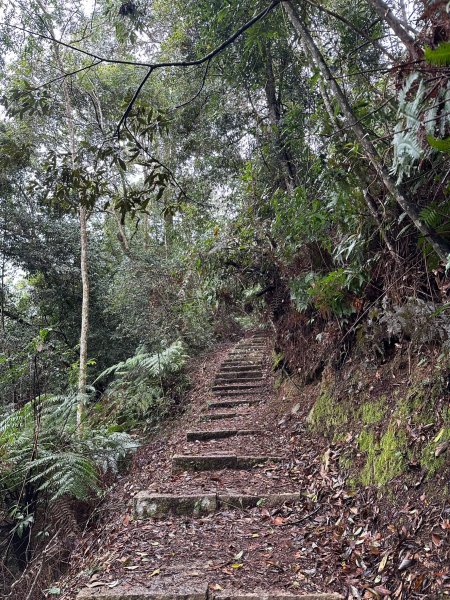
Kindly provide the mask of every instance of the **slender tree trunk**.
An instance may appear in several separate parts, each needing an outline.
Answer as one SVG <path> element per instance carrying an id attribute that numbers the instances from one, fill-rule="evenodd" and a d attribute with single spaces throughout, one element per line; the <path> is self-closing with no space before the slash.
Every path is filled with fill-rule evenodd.
<path id="1" fill-rule="evenodd" d="M 88 262 L 88 234 L 87 225 L 88 217 L 85 207 L 80 207 L 79 212 L 80 234 L 80 265 L 82 284 L 82 296 L 79 365 L 77 413 L 76 419 L 78 431 L 82 432 L 83 411 L 86 399 L 87 365 L 88 338 L 89 328 L 89 285 Z M 67 78 L 63 77 L 62 82 L 69 139 L 71 155 L 72 167 L 75 168 L 76 152 L 75 126 L 73 115 L 73 108 Z M 48 30 L 52 38 L 56 39 L 51 16 L 40 0 L 36 1 L 42 12 Z M 65 73 L 64 65 L 58 43 L 53 42 L 53 52 L 61 74 Z"/>
<path id="2" fill-rule="evenodd" d="M 164 242 L 167 254 L 172 244 L 173 236 L 173 229 L 174 221 L 172 212 L 170 210 L 166 210 L 163 215 L 164 221 Z"/>
<path id="3" fill-rule="evenodd" d="M 386 245 L 388 250 L 395 262 L 399 262 L 399 255 L 396 251 L 393 243 L 390 237 L 385 228 L 381 217 L 378 211 L 378 207 L 367 189 L 363 191 L 365 201 L 378 227 L 379 232 L 382 239 Z"/>
<path id="4" fill-rule="evenodd" d="M 363 128 L 354 113 L 344 92 L 332 74 L 319 49 L 313 39 L 304 21 L 298 13 L 291 0 L 284 0 L 283 5 L 290 21 L 299 37 L 306 53 L 312 62 L 320 71 L 324 79 L 328 84 L 344 115 L 350 129 L 354 134 L 369 161 L 380 178 L 388 192 L 392 195 L 398 204 L 411 220 L 419 231 L 429 242 L 441 260 L 446 261 L 450 251 L 450 244 L 429 227 L 420 218 L 419 213 L 412 200 L 398 187 L 380 158 L 374 145 L 370 140 L 367 133 Z"/>
<path id="5" fill-rule="evenodd" d="M 363 187 L 363 195 L 365 202 L 377 225 L 382 239 L 385 243 L 391 255 L 396 262 L 399 260 L 399 256 L 395 249 L 391 239 L 384 227 L 379 213 L 377 204 L 370 194 L 368 188 L 367 178 L 359 169 L 356 174 L 361 183 L 361 187 Z M 322 81 L 319 82 L 321 95 L 326 109 L 329 115 L 330 120 L 335 127 L 339 130 L 339 125 L 334 114 L 328 94 Z"/>
<path id="6" fill-rule="evenodd" d="M 277 156 L 283 176 L 285 188 L 288 192 L 292 192 L 295 187 L 295 174 L 292 160 L 286 147 L 286 141 L 281 130 L 281 113 L 280 104 L 277 96 L 275 78 L 273 68 L 273 61 L 269 45 L 266 51 L 266 76 L 265 89 L 266 99 L 269 111 L 269 119 L 272 131 L 272 135 L 276 149 Z"/>
<path id="7" fill-rule="evenodd" d="M 88 346 L 89 320 L 89 295 L 88 248 L 87 215 L 85 207 L 81 207 L 79 211 L 80 227 L 80 243 L 81 248 L 80 261 L 82 284 L 82 307 L 81 320 L 80 343 L 79 366 L 78 391 L 77 416 L 77 428 L 81 431 L 86 394 Z"/>
<path id="8" fill-rule="evenodd" d="M 143 215 L 143 247 L 144 251 L 148 251 L 149 241 L 149 218 L 147 213 L 145 212 Z"/>

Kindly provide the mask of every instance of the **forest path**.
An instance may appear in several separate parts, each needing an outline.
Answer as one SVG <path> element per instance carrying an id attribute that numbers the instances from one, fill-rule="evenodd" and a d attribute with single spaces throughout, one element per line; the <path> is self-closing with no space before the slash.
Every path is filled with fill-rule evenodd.
<path id="1" fill-rule="evenodd" d="M 311 527 L 326 522 L 322 516 L 315 520 L 318 499 L 309 497 L 303 484 L 305 463 L 299 460 L 294 449 L 299 430 L 292 431 L 288 419 L 278 420 L 270 362 L 271 340 L 265 332 L 255 332 L 240 341 L 225 354 L 218 368 L 211 370 L 208 395 L 193 412 L 189 421 L 180 424 L 167 444 L 153 455 L 147 475 L 148 486 L 134 494 L 132 515 L 127 515 L 96 548 L 97 556 L 91 577 L 80 576 L 77 586 L 86 585 L 77 595 L 77 600 L 175 600 L 180 599 L 255 600 L 259 598 L 285 600 L 335 600 L 343 597 L 327 590 L 338 587 L 332 564 L 324 561 L 318 544 L 311 536 Z"/>

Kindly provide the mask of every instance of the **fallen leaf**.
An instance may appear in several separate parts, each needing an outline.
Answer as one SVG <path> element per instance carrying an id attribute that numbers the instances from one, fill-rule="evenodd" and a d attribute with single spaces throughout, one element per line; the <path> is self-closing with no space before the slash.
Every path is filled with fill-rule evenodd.
<path id="1" fill-rule="evenodd" d="M 378 569 L 378 572 L 381 573 L 384 569 L 386 566 L 388 558 L 388 554 L 386 554 L 382 559 L 380 562 Z"/>
<path id="2" fill-rule="evenodd" d="M 440 444 L 436 447 L 435 452 L 434 454 L 436 458 L 440 456 L 447 451 L 450 446 L 450 442 L 447 441 Z"/>
<path id="3" fill-rule="evenodd" d="M 374 589 L 375 592 L 380 595 L 384 597 L 384 596 L 388 596 L 391 595 L 391 592 L 386 588 L 382 586 L 376 586 Z"/>
<path id="4" fill-rule="evenodd" d="M 118 580 L 116 580 L 108 584 L 109 589 L 110 588 L 113 588 L 119 585 L 120 581 Z"/>
<path id="5" fill-rule="evenodd" d="M 153 577 L 160 574 L 160 569 L 158 568 L 159 569 L 155 569 L 149 576 L 149 577 Z"/>
<path id="6" fill-rule="evenodd" d="M 442 542 L 442 538 L 438 535 L 434 533 L 432 535 L 432 540 L 434 545 L 438 547 L 441 546 Z"/>
<path id="7" fill-rule="evenodd" d="M 398 568 L 398 571 L 403 571 L 414 565 L 416 561 L 414 560 L 405 558 L 405 559 L 402 560 Z"/>

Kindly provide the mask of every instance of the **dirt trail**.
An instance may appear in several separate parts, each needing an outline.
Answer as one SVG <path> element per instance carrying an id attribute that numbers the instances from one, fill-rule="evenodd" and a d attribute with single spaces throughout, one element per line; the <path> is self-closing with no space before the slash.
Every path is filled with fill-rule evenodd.
<path id="1" fill-rule="evenodd" d="M 306 522 L 316 503 L 303 496 L 304 484 L 300 461 L 296 457 L 296 440 L 289 428 L 280 423 L 273 400 L 273 382 L 269 365 L 272 340 L 264 333 L 256 333 L 243 339 L 234 346 L 217 354 L 215 368 L 207 367 L 206 379 L 189 411 L 168 437 L 142 450 L 136 460 L 140 478 L 124 482 L 120 508 L 116 505 L 111 523 L 105 522 L 97 537 L 88 536 L 78 553 L 90 556 L 90 569 L 73 576 L 72 591 L 63 597 L 80 598 L 115 599 L 209 597 L 236 597 L 256 593 L 258 598 L 275 593 L 302 598 L 338 598 L 332 593 L 337 586 L 331 565 L 321 564 L 318 548 L 308 542 L 308 532 L 298 521 Z"/>
<path id="2" fill-rule="evenodd" d="M 272 341 L 267 334 L 255 333 L 232 346 L 224 346 L 197 367 L 188 411 L 167 434 L 138 452 L 132 472 L 119 482 L 102 508 L 104 512 L 95 529 L 87 531 L 71 563 L 69 574 L 62 583 L 62 600 L 163 600 L 183 598 L 253 600 L 260 598 L 327 600 L 344 597 L 365 598 L 402 598 L 417 597 L 404 592 L 402 577 L 396 566 L 402 551 L 387 514 L 384 524 L 369 492 L 348 493 L 337 463 L 340 451 L 310 431 L 305 422 L 311 405 L 311 387 L 296 398 L 296 403 L 275 393 L 270 364 Z M 427 565 L 427 573 L 442 566 L 435 563 Z"/>

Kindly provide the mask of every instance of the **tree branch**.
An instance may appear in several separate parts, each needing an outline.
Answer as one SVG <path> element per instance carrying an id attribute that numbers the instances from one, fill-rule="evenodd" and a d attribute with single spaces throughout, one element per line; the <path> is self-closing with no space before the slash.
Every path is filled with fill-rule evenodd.
<path id="1" fill-rule="evenodd" d="M 52 35 L 48 35 L 38 32 L 33 31 L 23 27 L 6 23 L 5 25 L 12 28 L 49 41 L 89 57 L 98 63 L 116 64 L 143 67 L 147 67 L 148 71 L 138 87 L 118 124 L 117 133 L 120 134 L 120 129 L 124 124 L 136 100 L 153 71 L 163 68 L 180 67 L 198 66 L 210 61 L 235 41 L 246 31 L 259 21 L 268 15 L 274 8 L 280 4 L 281 0 L 274 0 L 267 7 L 258 13 L 243 25 L 222 43 L 210 52 L 199 59 L 182 61 L 170 61 L 157 63 L 153 63 L 115 59 L 110 59 L 82 49 L 57 39 Z"/>
<path id="2" fill-rule="evenodd" d="M 377 13 L 389 26 L 409 51 L 413 59 L 419 59 L 419 53 L 415 44 L 416 40 L 412 37 L 403 24 L 396 16 L 388 5 L 382 0 L 369 0 L 369 2 Z"/>
<path id="3" fill-rule="evenodd" d="M 369 43 L 370 43 L 384 54 L 391 60 L 395 62 L 396 58 L 389 52 L 379 43 L 378 39 L 373 39 L 367 34 L 353 25 L 353 23 L 348 19 L 332 10 L 327 8 L 320 4 L 318 4 L 312 0 L 306 0 L 310 5 L 340 21 L 346 25 L 352 30 L 362 37 Z"/>
<path id="4" fill-rule="evenodd" d="M 160 63 L 148 64 L 149 70 L 139 85 L 119 122 L 117 129 L 117 134 L 119 138 L 121 128 L 124 124 L 145 84 L 148 80 L 150 76 L 156 69 L 172 67 L 182 67 L 197 66 L 208 63 L 236 40 L 246 31 L 259 21 L 269 14 L 282 0 L 274 0 L 270 5 L 261 11 L 237 30 L 228 38 L 208 54 L 199 59 L 188 61 L 180 61 Z"/>

